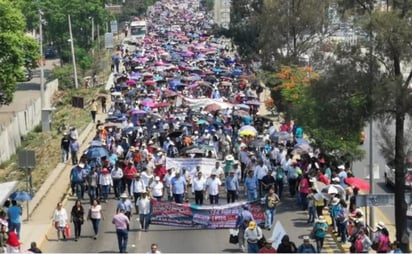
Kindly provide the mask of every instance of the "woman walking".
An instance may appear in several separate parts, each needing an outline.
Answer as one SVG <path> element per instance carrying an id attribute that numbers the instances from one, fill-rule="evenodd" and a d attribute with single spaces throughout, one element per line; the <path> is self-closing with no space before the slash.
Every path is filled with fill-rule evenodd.
<path id="1" fill-rule="evenodd" d="M 53 219 L 54 225 L 57 231 L 57 239 L 60 240 L 60 232 L 62 235 L 63 240 L 66 240 L 66 237 L 64 231 L 67 224 L 68 217 L 65 208 L 62 207 L 62 203 L 60 202 L 59 202 L 54 212 Z"/>
<path id="2" fill-rule="evenodd" d="M 324 217 L 323 215 L 319 216 L 315 223 L 313 227 L 313 234 L 316 241 L 316 243 L 317 253 L 321 253 L 323 247 L 324 239 L 325 238 L 328 227 L 328 226 Z"/>
<path id="3" fill-rule="evenodd" d="M 77 241 L 81 234 L 81 229 L 82 225 L 84 222 L 84 209 L 82 205 L 80 200 L 77 200 L 71 211 L 71 220 L 73 223 L 74 224 L 75 238 L 74 240 Z"/>
<path id="4" fill-rule="evenodd" d="M 90 219 L 92 223 L 94 234 L 94 240 L 96 240 L 98 236 L 100 220 L 104 220 L 104 218 L 102 212 L 102 208 L 98 200 L 94 199 L 96 200 L 93 200 L 93 204 L 90 208 L 88 216 L 88 219 Z"/>

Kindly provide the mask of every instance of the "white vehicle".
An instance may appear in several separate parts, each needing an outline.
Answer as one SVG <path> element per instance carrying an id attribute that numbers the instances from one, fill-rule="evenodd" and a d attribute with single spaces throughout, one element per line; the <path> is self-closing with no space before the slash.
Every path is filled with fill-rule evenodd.
<path id="1" fill-rule="evenodd" d="M 395 167 L 394 162 L 389 162 L 385 167 L 385 175 L 384 173 L 385 179 L 385 184 L 392 187 L 395 186 Z M 412 163 L 410 162 L 405 164 L 405 182 L 404 187 L 405 185 L 405 191 L 411 191 L 412 189 Z"/>
<path id="2" fill-rule="evenodd" d="M 130 24 L 130 37 L 132 41 L 138 41 L 143 40 L 145 36 L 147 33 L 147 23 L 145 20 L 141 20 L 139 21 L 132 21 Z"/>

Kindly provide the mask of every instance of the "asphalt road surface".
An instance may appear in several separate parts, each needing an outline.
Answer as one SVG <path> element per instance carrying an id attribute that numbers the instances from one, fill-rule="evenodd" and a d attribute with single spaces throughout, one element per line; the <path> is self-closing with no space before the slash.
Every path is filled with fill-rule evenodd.
<path id="1" fill-rule="evenodd" d="M 240 251 L 237 245 L 229 244 L 229 229 L 213 230 L 206 230 L 190 229 L 167 226 L 151 225 L 148 232 L 140 231 L 140 225 L 136 219 L 136 215 L 133 215 L 127 250 L 130 253 L 145 253 L 150 250 L 150 245 L 156 242 L 159 246 L 159 250 L 166 253 L 235 253 Z M 112 199 L 107 202 L 102 204 L 105 220 L 101 221 L 100 230 L 100 234 L 96 240 L 93 239 L 93 233 L 91 223 L 86 220 L 82 230 L 82 236 L 76 243 L 72 238 L 66 241 L 56 241 L 57 237 L 54 229 L 51 229 L 48 234 L 48 239 L 43 245 L 43 252 L 52 253 L 66 253 L 73 252 L 84 253 L 88 252 L 101 253 L 105 253 L 118 252 L 117 241 L 114 226 L 111 222 L 112 217 L 115 212 L 117 200 Z M 311 224 L 307 224 L 307 213 L 298 209 L 298 207 L 294 205 L 295 201 L 288 197 L 288 192 L 284 197 L 277 209 L 276 220 L 281 221 L 282 225 L 293 241 L 298 245 L 302 242 L 302 237 L 309 234 L 311 229 Z M 336 253 L 340 252 L 333 240 L 329 237 L 325 244 L 325 250 L 330 253 Z M 69 214 L 75 200 L 71 196 L 64 206 Z M 267 240 L 272 235 L 272 231 L 263 230 Z M 83 202 L 86 211 L 89 208 L 88 201 Z M 50 214 L 53 213 L 54 207 L 50 207 Z M 71 226 L 73 235 L 73 224 Z M 193 198 L 189 201 L 193 202 Z M 220 201 L 223 201 L 222 196 Z"/>
<path id="2" fill-rule="evenodd" d="M 373 133 L 372 137 L 373 147 L 372 153 L 373 157 L 373 164 L 379 165 L 379 179 L 376 179 L 373 181 L 374 185 L 374 193 L 394 193 L 394 189 L 385 185 L 385 179 L 384 177 L 386 161 L 380 153 L 379 148 L 379 144 L 382 140 L 378 125 L 375 120 L 373 123 Z M 365 132 L 367 136 L 365 143 L 362 146 L 366 153 L 364 159 L 360 161 L 354 163 L 353 167 L 355 175 L 361 178 L 369 177 L 369 153 L 370 155 L 369 142 L 370 137 L 369 130 L 369 125 L 365 128 Z M 395 226 L 395 212 L 394 207 L 379 207 L 374 210 L 379 210 L 387 217 L 388 221 L 392 221 Z M 408 220 L 408 228 L 411 233 L 412 231 L 412 220 Z M 375 212 L 375 219 L 374 223 L 378 223 L 376 215 L 379 213 Z M 395 127 L 393 123 L 390 129 L 394 132 Z M 412 236 L 409 240 L 412 241 Z M 394 238 L 394 236 L 391 237 Z"/>
<path id="3" fill-rule="evenodd" d="M 33 71 L 33 79 L 29 81 L 25 82 L 18 83 L 14 95 L 14 99 L 10 105 L 2 106 L 0 108 L 0 125 L 4 124 L 9 122 L 12 117 L 14 116 L 14 112 L 18 112 L 24 110 L 29 103 L 36 99 L 40 97 L 40 69 L 38 68 Z M 46 83 L 49 75 L 54 66 L 55 65 L 59 64 L 59 59 L 53 59 L 51 60 L 46 60 L 46 64 L 44 67 L 44 75 L 45 79 L 44 81 L 46 85 Z"/>

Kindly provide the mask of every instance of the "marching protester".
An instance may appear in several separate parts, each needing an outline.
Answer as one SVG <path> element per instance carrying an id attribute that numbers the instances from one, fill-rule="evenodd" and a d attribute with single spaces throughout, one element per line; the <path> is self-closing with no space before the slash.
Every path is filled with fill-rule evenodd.
<path id="1" fill-rule="evenodd" d="M 71 221 L 74 225 L 74 230 L 75 236 L 74 240 L 77 242 L 81 234 L 81 229 L 84 222 L 84 209 L 81 203 L 81 200 L 76 200 L 76 201 L 71 211 Z"/>
<path id="2" fill-rule="evenodd" d="M 121 253 L 127 253 L 128 234 L 129 230 L 130 221 L 128 217 L 124 214 L 125 210 L 121 208 L 114 216 L 111 222 L 115 225 L 118 242 L 118 246 L 120 254 Z"/>

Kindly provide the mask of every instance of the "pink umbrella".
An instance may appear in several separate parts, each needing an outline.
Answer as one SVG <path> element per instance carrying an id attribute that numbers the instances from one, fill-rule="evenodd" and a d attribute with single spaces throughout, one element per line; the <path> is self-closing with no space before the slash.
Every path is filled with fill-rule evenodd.
<path id="1" fill-rule="evenodd" d="M 151 107 L 151 108 L 155 107 L 156 104 L 153 102 L 149 101 L 145 101 L 141 103 L 143 105 L 147 107 Z"/>
<path id="2" fill-rule="evenodd" d="M 148 81 L 144 81 L 144 85 L 154 85 L 156 82 L 153 80 L 146 80 Z"/>
<path id="3" fill-rule="evenodd" d="M 156 64 L 154 65 L 159 66 L 163 66 L 165 63 L 162 61 L 158 61 L 154 63 Z"/>
<path id="4" fill-rule="evenodd" d="M 132 79 L 130 79 L 125 83 L 130 86 L 136 85 L 136 81 Z"/>

